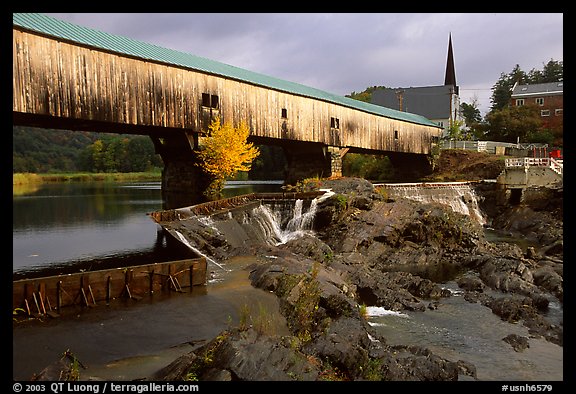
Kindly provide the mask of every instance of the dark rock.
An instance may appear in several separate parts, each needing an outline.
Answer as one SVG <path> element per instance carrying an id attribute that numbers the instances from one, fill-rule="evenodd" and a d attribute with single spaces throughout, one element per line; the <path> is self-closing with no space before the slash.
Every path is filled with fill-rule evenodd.
<path id="1" fill-rule="evenodd" d="M 529 341 L 527 337 L 520 336 L 516 334 L 510 334 L 504 338 L 503 337 L 503 341 L 509 343 L 516 352 L 520 352 L 524 350 L 529 347 Z"/>
<path id="2" fill-rule="evenodd" d="M 85 369 L 84 365 L 68 350 L 67 350 L 58 361 L 56 361 L 45 368 L 39 373 L 32 376 L 31 381 L 72 381 L 80 379 L 80 369 Z"/>
<path id="3" fill-rule="evenodd" d="M 305 345 L 303 351 L 309 354 L 317 354 L 322 358 L 327 359 L 332 366 L 337 366 L 341 371 L 346 371 L 349 376 L 353 378 L 361 377 L 363 371 L 359 367 L 366 365 L 368 361 L 368 349 L 370 345 L 370 341 L 365 327 L 361 320 L 354 318 L 344 316 L 332 321 L 325 333 L 317 337 L 312 341 Z"/>
<path id="4" fill-rule="evenodd" d="M 457 283 L 459 287 L 467 291 L 483 292 L 485 287 L 485 286 L 481 279 L 477 277 L 465 276 L 466 277 L 461 277 L 457 279 Z"/>
<path id="5" fill-rule="evenodd" d="M 155 373 L 151 378 L 151 380 L 166 381 L 171 381 L 184 380 L 194 362 L 198 360 L 198 356 L 194 353 L 190 352 L 179 357 L 171 363 L 165 367 Z"/>

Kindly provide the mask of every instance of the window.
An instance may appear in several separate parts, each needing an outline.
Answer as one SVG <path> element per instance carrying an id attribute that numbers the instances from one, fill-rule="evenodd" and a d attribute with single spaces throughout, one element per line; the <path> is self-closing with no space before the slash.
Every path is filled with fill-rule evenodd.
<path id="1" fill-rule="evenodd" d="M 287 110 L 286 108 L 282 108 L 281 113 L 281 118 L 283 119 L 287 119 Z"/>
<path id="2" fill-rule="evenodd" d="M 394 139 L 397 140 L 398 140 L 399 136 L 399 134 L 398 130 L 394 130 Z"/>
<path id="3" fill-rule="evenodd" d="M 544 105 L 544 98 L 536 98 L 535 101 L 537 105 L 542 106 Z"/>
<path id="4" fill-rule="evenodd" d="M 524 99 L 516 99 L 516 106 L 523 106 L 524 104 Z"/>
<path id="5" fill-rule="evenodd" d="M 555 116 L 559 116 L 563 115 L 563 109 L 555 109 Z"/>
<path id="6" fill-rule="evenodd" d="M 544 117 L 550 116 L 550 110 L 541 110 L 541 116 Z"/>
<path id="7" fill-rule="evenodd" d="M 334 117 L 331 117 L 331 122 L 330 127 L 335 129 L 339 129 L 339 119 Z"/>
<path id="8" fill-rule="evenodd" d="M 211 95 L 211 108 L 215 108 L 215 109 L 219 108 L 219 97 L 216 95 Z"/>
<path id="9" fill-rule="evenodd" d="M 212 95 L 207 93 L 203 93 L 202 96 L 202 106 L 205 107 L 209 108 L 218 109 L 219 105 L 219 97 L 216 95 Z"/>

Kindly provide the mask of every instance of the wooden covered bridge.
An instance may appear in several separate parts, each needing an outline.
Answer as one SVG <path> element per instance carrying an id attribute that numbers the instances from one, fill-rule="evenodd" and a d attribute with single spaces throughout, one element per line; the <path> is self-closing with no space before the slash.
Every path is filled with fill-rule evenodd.
<path id="1" fill-rule="evenodd" d="M 206 186 L 197 166 L 192 165 L 197 159 L 195 154 L 211 120 L 218 115 L 222 122 L 231 122 L 236 128 L 242 121 L 250 126 L 250 140 L 256 144 L 279 145 L 283 147 L 288 164 L 285 182 L 290 183 L 307 177 L 340 175 L 342 158 L 346 152 L 386 154 L 397 168 L 419 170 L 428 166 L 432 147 L 442 130 L 437 124 L 419 115 L 398 111 L 325 92 L 314 88 L 264 75 L 192 55 L 72 24 L 40 14 L 16 12 L 13 16 L 13 124 L 47 128 L 147 135 L 151 137 L 164 163 L 162 190 L 168 208 L 186 205 L 199 201 L 196 197 Z"/>

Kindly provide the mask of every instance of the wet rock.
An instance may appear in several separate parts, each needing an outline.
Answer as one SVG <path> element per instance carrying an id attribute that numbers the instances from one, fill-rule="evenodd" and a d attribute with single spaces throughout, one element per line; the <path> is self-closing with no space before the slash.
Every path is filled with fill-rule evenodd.
<path id="1" fill-rule="evenodd" d="M 333 255 L 332 249 L 322 241 L 313 235 L 304 234 L 300 237 L 289 241 L 284 244 L 279 246 L 280 249 L 285 249 L 297 254 L 307 257 L 319 262 L 328 261 Z"/>
<path id="2" fill-rule="evenodd" d="M 529 347 L 529 341 L 527 337 L 520 336 L 516 334 L 510 334 L 503 338 L 503 341 L 509 343 L 516 352 L 520 352 L 524 350 Z"/>
<path id="3" fill-rule="evenodd" d="M 195 353 L 191 352 L 179 357 L 168 365 L 158 371 L 152 376 L 150 380 L 167 381 L 171 381 L 184 380 L 186 379 L 190 369 L 199 358 Z"/>
<path id="4" fill-rule="evenodd" d="M 456 281 L 459 287 L 466 291 L 483 292 L 485 287 L 485 285 L 479 277 L 464 276 L 457 279 Z"/>
<path id="5" fill-rule="evenodd" d="M 457 381 L 460 370 L 458 363 L 446 360 L 434 354 L 427 349 L 415 346 L 409 346 L 399 345 L 392 347 L 394 351 L 391 356 L 386 357 L 385 361 L 386 371 L 385 376 L 387 380 L 418 381 Z"/>
<path id="6" fill-rule="evenodd" d="M 192 377 L 196 380 L 208 381 L 212 380 L 225 381 L 235 380 L 256 381 L 315 380 L 320 372 L 318 368 L 308 360 L 306 356 L 283 343 L 281 338 L 267 335 L 258 332 L 253 327 L 245 330 L 234 330 L 221 333 L 218 337 L 194 352 L 181 356 L 170 365 L 154 375 L 154 379 L 161 380 L 180 380 L 185 377 Z M 181 371 L 176 374 L 164 374 L 165 371 Z"/>
<path id="7" fill-rule="evenodd" d="M 80 370 L 85 368 L 83 364 L 77 359 L 73 353 L 67 350 L 59 360 L 49 365 L 37 374 L 31 377 L 30 381 L 71 381 L 78 380 L 80 376 Z"/>
<path id="8" fill-rule="evenodd" d="M 534 270 L 533 273 L 534 283 L 538 286 L 548 291 L 558 298 L 559 302 L 563 302 L 563 278 L 553 267 L 549 266 L 543 266 Z"/>
<path id="9" fill-rule="evenodd" d="M 303 351 L 308 354 L 316 354 L 329 361 L 331 365 L 336 367 L 352 378 L 357 378 L 362 376 L 363 370 L 360 368 L 368 363 L 368 349 L 370 342 L 366 329 L 362 321 L 357 318 L 342 316 L 342 317 L 332 320 L 325 333 L 318 336 L 304 346 Z"/>
<path id="10" fill-rule="evenodd" d="M 562 327 L 556 326 L 545 319 L 538 311 L 532 299 L 527 297 L 520 298 L 506 297 L 494 298 L 486 302 L 485 305 L 492 309 L 493 312 L 504 320 L 513 323 L 521 321 L 529 329 L 529 333 L 536 337 L 543 337 L 550 342 L 555 343 L 561 346 L 563 342 L 563 331 Z"/>

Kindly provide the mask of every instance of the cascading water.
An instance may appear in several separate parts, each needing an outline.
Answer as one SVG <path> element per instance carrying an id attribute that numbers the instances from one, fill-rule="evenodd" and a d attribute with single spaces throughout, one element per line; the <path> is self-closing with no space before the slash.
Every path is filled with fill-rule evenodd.
<path id="1" fill-rule="evenodd" d="M 303 212 L 304 201 L 299 199 L 295 202 L 291 217 L 288 221 L 284 228 L 282 228 L 282 210 L 275 210 L 264 204 L 255 209 L 252 222 L 246 224 L 252 225 L 257 224 L 265 236 L 265 240 L 270 244 L 279 245 L 300 237 L 311 230 L 314 217 L 316 213 L 318 201 L 317 199 L 312 200 L 307 211 Z"/>
<path id="2" fill-rule="evenodd" d="M 175 232 L 175 233 L 180 241 L 183 243 L 196 253 L 202 257 L 206 258 L 207 262 L 211 263 L 217 266 L 226 271 L 227 271 L 227 269 L 210 257 L 203 253 L 197 248 L 192 245 L 180 232 L 176 231 Z"/>
<path id="3" fill-rule="evenodd" d="M 453 211 L 469 216 L 476 220 L 483 225 L 487 223 L 479 208 L 476 193 L 469 183 L 463 182 L 451 182 L 449 183 L 412 183 L 386 184 L 382 185 L 388 192 L 391 197 L 403 197 L 425 203 L 435 202 L 447 205 L 451 207 Z"/>
<path id="4" fill-rule="evenodd" d="M 206 253 L 202 252 L 203 246 L 209 245 L 211 240 L 207 238 L 217 236 L 224 240 L 231 247 L 243 247 L 258 243 L 262 243 L 274 246 L 284 244 L 311 232 L 318 205 L 318 203 L 334 194 L 329 190 L 323 190 L 325 194 L 308 201 L 302 199 L 292 200 L 281 200 L 268 203 L 263 202 L 251 204 L 230 210 L 224 213 L 217 213 L 213 215 L 193 215 L 175 221 L 165 228 L 180 241 L 197 254 L 206 258 L 208 263 L 213 264 L 226 271 L 224 267 Z M 190 234 L 189 238 L 183 234 Z"/>

